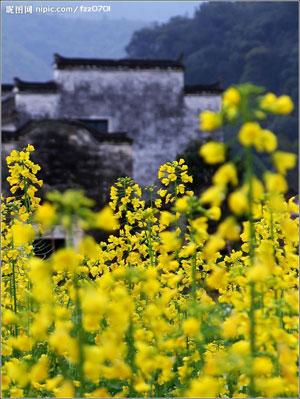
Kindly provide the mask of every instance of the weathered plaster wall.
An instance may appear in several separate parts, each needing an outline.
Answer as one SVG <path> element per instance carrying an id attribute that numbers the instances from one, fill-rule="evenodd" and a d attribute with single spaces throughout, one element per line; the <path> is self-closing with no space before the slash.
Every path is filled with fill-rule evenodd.
<path id="1" fill-rule="evenodd" d="M 188 140 L 200 140 L 210 136 L 210 133 L 204 132 L 199 131 L 199 113 L 205 110 L 218 111 L 221 107 L 221 96 L 217 94 L 200 94 L 196 95 L 185 95 L 184 99 L 185 111 L 185 129 Z M 219 140 L 221 137 L 220 131 L 219 133 L 213 135 L 215 136 L 218 135 Z"/>
<path id="2" fill-rule="evenodd" d="M 25 93 L 21 92 L 15 94 L 16 108 L 20 113 L 27 114 L 33 119 L 51 118 L 55 118 L 57 114 L 57 110 L 59 95 L 55 93 Z"/>
<path id="3" fill-rule="evenodd" d="M 174 159 L 178 151 L 178 147 L 182 139 L 184 123 L 183 112 L 183 98 L 182 94 L 183 82 L 183 73 L 179 71 L 152 70 L 148 71 L 134 71 L 78 70 L 72 71 L 60 70 L 55 72 L 55 80 L 61 87 L 62 93 L 59 107 L 62 118 L 83 118 L 92 117 L 105 118 L 109 115 L 109 131 L 125 131 L 133 140 L 133 176 L 140 184 L 149 184 L 155 180 L 158 167 L 163 162 Z"/>
<path id="4" fill-rule="evenodd" d="M 27 93 L 16 93 L 16 107 L 21 114 L 28 115 L 31 119 L 60 118 L 71 120 L 82 119 L 107 119 L 109 123 L 109 132 L 127 132 L 128 136 L 133 139 L 132 153 L 133 159 L 133 168 L 132 175 L 141 185 L 152 184 L 156 179 L 158 169 L 161 164 L 170 160 L 174 160 L 177 154 L 182 152 L 191 141 L 203 138 L 208 135 L 204 132 L 199 132 L 199 111 L 206 109 L 218 110 L 220 106 L 220 96 L 212 94 L 202 95 L 184 95 L 184 71 L 159 69 L 141 70 L 133 70 L 90 68 L 54 70 L 54 77 L 59 89 L 58 94 L 50 93 L 33 94 Z M 117 161 L 124 167 L 124 162 L 113 157 L 110 162 L 113 169 L 118 168 Z M 129 169 L 119 168 L 120 175 L 124 175 Z M 93 167 L 90 173 L 94 173 Z"/>

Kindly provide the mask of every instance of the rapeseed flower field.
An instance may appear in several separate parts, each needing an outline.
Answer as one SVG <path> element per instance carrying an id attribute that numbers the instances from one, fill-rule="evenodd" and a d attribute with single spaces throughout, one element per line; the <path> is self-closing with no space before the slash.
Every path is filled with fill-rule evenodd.
<path id="1" fill-rule="evenodd" d="M 231 87 L 224 92 L 221 112 L 204 111 L 200 116 L 200 128 L 206 131 L 213 131 L 229 124 L 236 128 L 243 164 L 242 170 L 238 170 L 234 159 L 228 159 L 229 145 L 215 141 L 208 142 L 199 149 L 199 155 L 209 164 L 219 164 L 210 186 L 198 198 L 189 188 L 192 178 L 183 159 L 163 164 L 158 171 L 161 188 L 147 187 L 147 202 L 140 187 L 131 178 L 120 178 L 111 189 L 111 202 L 96 213 L 93 202 L 77 191 L 50 192 L 43 204 L 36 195 L 43 183 L 38 177 L 40 167 L 32 162 L 31 153 L 35 150 L 30 144 L 22 151 L 13 150 L 7 159 L 11 196 L 2 200 L 2 397 L 193 397 L 197 398 L 296 397 L 298 390 L 297 363 L 298 343 L 298 206 L 294 198 L 287 198 L 286 173 L 296 165 L 296 155 L 277 150 L 277 136 L 267 128 L 268 115 L 288 115 L 294 108 L 289 96 L 276 96 L 250 84 Z M 44 259 L 35 255 L 34 241 L 58 225 L 65 230 L 66 245 Z M 255 153 L 265 153 L 273 167 L 259 175 L 255 167 Z M 98 242 L 88 233 L 92 228 L 111 232 L 106 242 Z M 86 232 L 78 242 L 74 233 L 79 229 Z"/>

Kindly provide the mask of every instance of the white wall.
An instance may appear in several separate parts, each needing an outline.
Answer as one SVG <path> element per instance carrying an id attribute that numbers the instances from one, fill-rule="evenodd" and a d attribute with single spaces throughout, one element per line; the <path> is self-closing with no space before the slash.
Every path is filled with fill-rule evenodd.
<path id="1" fill-rule="evenodd" d="M 32 119 L 49 118 L 55 118 L 57 115 L 57 111 L 58 101 L 59 95 L 55 93 L 26 93 L 20 92 L 15 94 L 16 108 L 18 112 L 24 112 L 27 114 L 29 114 Z"/>
<path id="2" fill-rule="evenodd" d="M 185 129 L 187 133 L 187 137 L 192 140 L 199 140 L 206 137 L 211 133 L 199 131 L 199 115 L 201 111 L 208 110 L 214 111 L 216 112 L 220 110 L 221 106 L 221 96 L 217 94 L 208 94 L 198 95 L 191 94 L 193 95 L 185 95 L 184 99 L 185 109 Z"/>
<path id="3" fill-rule="evenodd" d="M 58 108 L 62 111 L 61 118 L 90 118 L 109 119 L 109 132 L 126 132 L 133 140 L 133 176 L 140 184 L 149 184 L 155 181 L 159 164 L 175 158 L 177 152 L 179 139 L 182 134 L 183 124 L 183 94 L 184 76 L 183 71 L 164 70 L 160 69 L 142 70 L 125 70 L 79 69 L 77 70 L 55 70 L 55 79 L 62 91 L 61 102 Z"/>
<path id="4" fill-rule="evenodd" d="M 104 86 L 117 85 L 121 85 L 125 82 L 130 82 L 134 90 L 138 89 L 138 87 L 145 84 L 145 82 L 168 81 L 172 81 L 177 86 L 183 87 L 184 81 L 184 76 L 183 71 L 158 69 L 144 70 L 117 70 L 119 69 L 111 70 L 102 69 L 96 68 L 98 69 L 78 69 L 70 70 L 66 69 L 60 70 L 54 70 L 54 79 L 64 90 L 73 91 L 78 84 L 93 82 L 93 88 L 94 92 L 98 92 Z"/>
<path id="5" fill-rule="evenodd" d="M 59 94 L 38 94 L 16 93 L 16 100 L 17 108 L 30 114 L 32 118 L 101 119 L 109 119 L 109 132 L 126 132 L 133 140 L 133 176 L 141 185 L 155 182 L 160 164 L 173 160 L 178 153 L 182 153 L 187 145 L 193 140 L 204 138 L 206 134 L 199 131 L 199 112 L 206 109 L 216 110 L 220 109 L 221 99 L 219 95 L 184 95 L 184 76 L 183 71 L 159 69 L 143 70 L 134 70 L 86 68 L 87 69 L 54 70 L 54 78 L 60 89 Z"/>

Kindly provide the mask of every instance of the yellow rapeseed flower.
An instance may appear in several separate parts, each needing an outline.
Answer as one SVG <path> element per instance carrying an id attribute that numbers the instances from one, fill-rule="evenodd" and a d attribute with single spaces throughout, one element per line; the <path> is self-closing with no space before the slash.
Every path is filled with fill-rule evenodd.
<path id="1" fill-rule="evenodd" d="M 232 162 L 228 162 L 221 166 L 215 173 L 212 180 L 215 185 L 226 186 L 230 183 L 234 186 L 238 185 L 238 180 L 236 168 Z"/>
<path id="2" fill-rule="evenodd" d="M 137 382 L 134 386 L 134 388 L 137 392 L 146 393 L 150 390 L 150 385 L 141 380 L 142 381 Z"/>
<path id="3" fill-rule="evenodd" d="M 105 206 L 103 209 L 96 214 L 95 223 L 95 227 L 107 231 L 111 231 L 115 230 L 119 228 L 119 223 L 110 206 Z"/>
<path id="4" fill-rule="evenodd" d="M 46 227 L 46 228 L 51 226 L 55 223 L 56 215 L 55 209 L 54 206 L 47 202 L 46 201 L 43 205 L 39 206 L 36 212 L 35 217 L 35 221 L 40 224 Z"/>
<path id="5" fill-rule="evenodd" d="M 206 214 L 209 219 L 214 220 L 219 220 L 221 216 L 221 211 L 220 207 L 214 206 L 207 210 Z"/>
<path id="6" fill-rule="evenodd" d="M 212 272 L 207 278 L 206 280 L 207 284 L 210 288 L 217 289 L 223 288 L 226 286 L 228 278 L 227 277 L 227 273 L 225 269 L 219 267 L 215 267 Z M 215 255 L 216 251 L 220 248 L 220 244 L 218 248 L 217 246 L 215 252 L 212 251 L 209 255 L 211 256 Z M 225 243 L 223 240 L 223 247 Z"/>
<path id="7" fill-rule="evenodd" d="M 296 164 L 296 160 L 297 158 L 296 154 L 280 151 L 276 151 L 273 155 L 272 157 L 273 163 L 279 173 L 285 175 L 287 171 L 294 168 Z"/>
<path id="8" fill-rule="evenodd" d="M 175 202 L 175 207 L 177 211 L 181 213 L 185 213 L 188 209 L 188 202 L 189 198 L 188 196 L 184 196 L 184 197 L 177 199 L 176 204 Z"/>
<path id="9" fill-rule="evenodd" d="M 199 153 L 204 159 L 206 163 L 210 164 L 214 164 L 224 162 L 225 158 L 225 147 L 224 143 L 211 141 L 205 144 L 200 148 Z"/>
<path id="10" fill-rule="evenodd" d="M 292 100 L 289 96 L 285 95 L 279 96 L 276 102 L 274 113 L 282 115 L 286 115 L 292 112 L 294 108 L 294 105 Z"/>
<path id="11" fill-rule="evenodd" d="M 203 204 L 209 204 L 212 206 L 220 206 L 225 197 L 224 187 L 220 186 L 213 185 L 203 192 L 200 197 L 200 203 Z"/>
<path id="12" fill-rule="evenodd" d="M 238 240 L 239 240 L 240 235 L 240 231 L 241 229 L 235 218 L 231 216 L 229 216 L 220 224 L 219 224 L 217 232 L 219 236 L 223 237 L 225 239 L 233 241 Z"/>
<path id="13" fill-rule="evenodd" d="M 166 211 L 162 211 L 160 214 L 160 223 L 165 226 L 168 227 L 169 225 L 177 220 L 177 216 L 170 212 Z"/>
<path id="14" fill-rule="evenodd" d="M 254 359 L 253 368 L 254 373 L 259 376 L 264 375 L 269 375 L 272 373 L 273 369 L 273 365 L 271 360 L 270 359 L 270 358 L 263 356 L 259 356 L 261 357 L 257 357 Z"/>
<path id="15" fill-rule="evenodd" d="M 238 330 L 240 319 L 237 314 L 233 314 L 227 318 L 224 322 L 222 326 L 222 336 L 226 339 L 230 339 L 235 337 L 239 335 Z"/>
<path id="16" fill-rule="evenodd" d="M 248 122 L 244 124 L 243 124 L 238 134 L 238 136 L 239 140 L 242 145 L 247 147 L 250 146 L 254 146 L 260 138 L 261 134 L 262 134 L 262 130 L 260 126 L 257 122 Z"/>
<path id="17" fill-rule="evenodd" d="M 294 105 L 292 100 L 289 96 L 285 95 L 284 95 L 277 97 L 272 93 L 268 93 L 264 96 L 263 96 L 260 102 L 260 107 L 265 111 L 267 111 L 276 114 L 282 115 L 286 115 L 292 112 L 294 108 Z"/>
<path id="18" fill-rule="evenodd" d="M 31 368 L 30 373 L 30 377 L 32 382 L 41 382 L 46 380 L 48 376 L 49 361 L 47 356 L 44 353 L 39 359 L 37 363 Z"/>
<path id="19" fill-rule="evenodd" d="M 217 129 L 221 127 L 222 123 L 221 115 L 217 113 L 210 111 L 202 111 L 200 115 L 200 130 L 205 131 L 209 131 L 209 132 Z"/>
<path id="20" fill-rule="evenodd" d="M 60 272 L 66 271 L 75 272 L 77 268 L 79 265 L 79 259 L 80 259 L 77 253 L 71 248 L 63 248 L 58 251 L 53 255 L 52 260 L 53 269 Z"/>
<path id="21" fill-rule="evenodd" d="M 190 337 L 194 337 L 198 336 L 200 327 L 200 323 L 199 320 L 193 317 L 186 319 L 183 323 L 183 331 L 186 336 Z"/>
<path id="22" fill-rule="evenodd" d="M 7 325 L 16 323 L 18 319 L 18 317 L 16 313 L 9 309 L 4 309 L 2 312 L 2 321 L 3 325 Z"/>
<path id="23" fill-rule="evenodd" d="M 248 281 L 253 282 L 259 283 L 260 282 L 264 282 L 270 275 L 270 271 L 268 267 L 267 267 L 263 264 L 257 264 L 255 265 L 249 269 L 247 274 L 248 276 Z"/>
<path id="24" fill-rule="evenodd" d="M 199 398 L 215 398 L 218 396 L 219 386 L 218 381 L 217 379 L 210 376 L 206 376 L 204 375 L 199 377 L 197 380 L 193 380 L 189 389 L 185 392 L 184 397 Z"/>
<path id="25" fill-rule="evenodd" d="M 239 190 L 235 191 L 229 195 L 228 200 L 228 204 L 230 209 L 234 214 L 239 215 L 240 215 L 247 212 L 248 210 L 248 201 L 247 196 L 240 188 Z"/>
<path id="26" fill-rule="evenodd" d="M 263 110 L 268 111 L 272 110 L 275 106 L 277 99 L 276 95 L 274 93 L 268 92 L 270 93 L 266 93 L 261 99 L 260 102 L 260 106 Z"/>
<path id="27" fill-rule="evenodd" d="M 266 172 L 264 175 L 264 179 L 266 184 L 267 190 L 271 193 L 284 193 L 288 190 L 288 186 L 286 181 L 284 177 L 280 174 L 278 173 Z"/>
<path id="28" fill-rule="evenodd" d="M 257 151 L 262 152 L 266 152 L 270 153 L 276 150 L 277 146 L 277 138 L 275 134 L 269 130 L 263 129 L 259 135 L 258 135 L 257 139 L 254 144 Z"/>
<path id="29" fill-rule="evenodd" d="M 238 106 L 239 105 L 241 100 L 241 96 L 239 91 L 238 89 L 234 87 L 229 87 L 223 94 L 223 105 L 226 107 Z"/>
<path id="30" fill-rule="evenodd" d="M 180 248 L 181 241 L 178 237 L 178 234 L 174 231 L 166 231 L 159 234 L 162 242 L 162 246 L 164 250 L 168 252 L 175 251 Z"/>
<path id="31" fill-rule="evenodd" d="M 33 240 L 35 235 L 35 232 L 33 226 L 29 224 L 14 224 L 11 229 L 12 231 L 13 241 L 15 246 L 23 246 L 27 244 Z"/>
<path id="32" fill-rule="evenodd" d="M 272 398 L 276 397 L 281 396 L 282 393 L 284 393 L 286 387 L 286 383 L 282 377 L 278 376 L 279 377 L 269 377 L 257 378 L 255 379 L 257 388 L 261 391 L 264 396 L 265 397 Z"/>
<path id="33" fill-rule="evenodd" d="M 65 380 L 60 386 L 54 390 L 55 396 L 57 398 L 73 398 L 75 395 L 75 391 L 73 383 L 71 381 Z"/>

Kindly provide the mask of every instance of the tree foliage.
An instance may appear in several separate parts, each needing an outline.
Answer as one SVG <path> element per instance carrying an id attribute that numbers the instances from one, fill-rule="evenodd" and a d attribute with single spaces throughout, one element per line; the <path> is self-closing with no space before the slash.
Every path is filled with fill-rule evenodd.
<path id="1" fill-rule="evenodd" d="M 290 2 L 209 2 L 201 5 L 192 18 L 186 17 L 179 17 L 173 18 L 167 23 L 136 31 L 126 49 L 130 57 L 151 58 L 177 58 L 180 54 L 184 54 L 184 63 L 186 67 L 186 84 L 209 83 L 220 80 L 225 88 L 234 83 L 252 82 L 276 93 L 288 93 L 292 97 L 295 104 L 295 110 L 288 118 L 275 117 L 271 123 L 271 129 L 278 133 L 281 146 L 286 150 L 297 151 L 298 139 L 298 28 L 298 3 Z M 293 182 L 297 179 L 296 173 Z"/>

